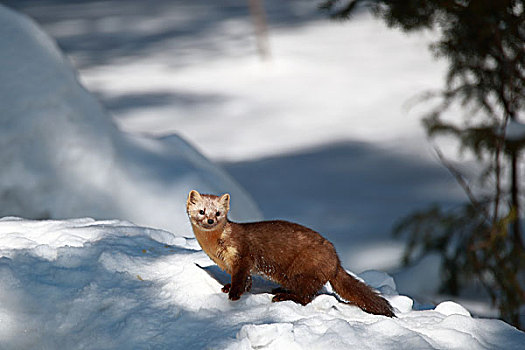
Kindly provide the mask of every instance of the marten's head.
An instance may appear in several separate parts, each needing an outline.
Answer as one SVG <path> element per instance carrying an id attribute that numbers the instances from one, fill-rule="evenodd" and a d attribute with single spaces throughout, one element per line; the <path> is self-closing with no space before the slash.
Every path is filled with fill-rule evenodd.
<path id="1" fill-rule="evenodd" d="M 224 194 L 220 197 L 213 195 L 201 194 L 193 189 L 189 194 L 187 200 L 187 212 L 191 222 L 200 228 L 206 230 L 213 230 L 222 226 L 227 222 L 227 214 L 229 210 L 229 206 L 230 194 Z"/>

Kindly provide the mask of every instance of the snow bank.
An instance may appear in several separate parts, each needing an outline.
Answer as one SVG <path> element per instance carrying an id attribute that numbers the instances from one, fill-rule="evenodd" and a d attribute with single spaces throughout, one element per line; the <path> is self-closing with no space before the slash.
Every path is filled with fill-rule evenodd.
<path id="1" fill-rule="evenodd" d="M 79 84 L 73 70 L 57 48 L 54 42 L 28 19 L 0 5 L 0 81 L 0 163 L 2 167 L 0 174 L 0 216 L 13 215 L 35 218 L 67 218 L 85 216 L 100 218 L 120 218 L 146 225 L 180 231 L 189 229 L 184 210 L 185 197 L 193 187 L 203 192 L 231 192 L 236 209 L 232 214 L 241 220 L 259 218 L 258 210 L 246 193 L 222 170 L 210 162 L 192 147 L 177 136 L 160 139 L 140 138 L 122 134 L 112 123 L 97 101 Z"/>
<path id="2" fill-rule="evenodd" d="M 256 278 L 253 290 L 236 302 L 230 302 L 219 288 L 229 277 L 217 269 L 199 248 L 195 240 L 161 230 L 139 227 L 124 221 L 96 221 L 88 218 L 62 221 L 32 221 L 9 217 L 0 220 L 0 349 L 34 348 L 47 349 L 128 349 L 135 348 L 184 349 L 188 348 L 251 349 L 520 349 L 525 342 L 525 334 L 499 320 L 474 318 L 461 306 L 452 302 L 441 303 L 433 310 L 412 310 L 412 299 L 396 294 L 394 281 L 384 274 L 375 271 L 360 276 L 389 294 L 385 295 L 397 310 L 398 318 L 393 319 L 367 314 L 356 307 L 340 303 L 330 294 L 322 294 L 306 307 L 290 302 L 271 303 L 270 285 Z"/>

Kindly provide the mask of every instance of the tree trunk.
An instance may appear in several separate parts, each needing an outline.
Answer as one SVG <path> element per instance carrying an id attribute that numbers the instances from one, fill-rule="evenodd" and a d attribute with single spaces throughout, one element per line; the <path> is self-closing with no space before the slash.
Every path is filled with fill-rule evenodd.
<path id="1" fill-rule="evenodd" d="M 268 33 L 266 15 L 265 10 L 263 4 L 263 0 L 249 0 L 250 11 L 253 23 L 254 23 L 256 38 L 258 52 L 261 59 L 266 60 L 270 59 L 270 52 L 268 38 Z"/>
<path id="2" fill-rule="evenodd" d="M 513 237 L 516 245 L 516 248 L 520 249 L 524 249 L 522 234 L 521 222 L 520 215 L 520 206 L 519 197 L 520 193 L 519 188 L 519 175 L 518 177 L 519 167 L 518 161 L 519 157 L 519 150 L 514 150 L 511 155 L 511 202 L 512 208 L 515 212 L 515 220 L 513 221 L 512 228 Z"/>

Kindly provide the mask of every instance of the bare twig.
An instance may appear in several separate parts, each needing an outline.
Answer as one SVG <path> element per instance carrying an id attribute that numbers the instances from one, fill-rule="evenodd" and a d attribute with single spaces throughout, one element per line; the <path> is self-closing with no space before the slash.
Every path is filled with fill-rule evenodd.
<path id="1" fill-rule="evenodd" d="M 476 198 L 471 189 L 469 185 L 466 181 L 461 173 L 455 168 L 453 166 L 445 157 L 437 145 L 432 145 L 440 161 L 443 165 L 451 174 L 462 188 L 468 197 L 473 206 L 480 212 L 484 215 L 486 219 L 490 221 L 490 216 L 486 209 L 480 203 Z"/>

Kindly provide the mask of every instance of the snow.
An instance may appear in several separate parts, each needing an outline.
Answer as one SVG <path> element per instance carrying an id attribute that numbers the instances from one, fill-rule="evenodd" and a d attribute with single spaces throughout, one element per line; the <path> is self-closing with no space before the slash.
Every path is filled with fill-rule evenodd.
<path id="1" fill-rule="evenodd" d="M 501 321 L 474 318 L 461 306 L 451 301 L 443 302 L 432 310 L 412 310 L 412 299 L 397 294 L 393 280 L 384 273 L 372 271 L 359 276 L 380 290 L 396 309 L 397 318 L 392 319 L 368 314 L 355 307 L 341 303 L 327 290 L 305 307 L 291 302 L 271 303 L 270 284 L 261 279 L 255 278 L 253 291 L 242 296 L 239 301 L 231 302 L 220 290 L 228 276 L 217 268 L 199 247 L 195 239 L 161 230 L 137 226 L 128 222 L 113 220 L 97 221 L 90 218 L 46 221 L 7 217 L 0 220 L 0 347 L 4 349 L 38 348 L 50 349 L 211 348 L 238 349 L 345 349 L 349 348 L 370 349 L 520 349 L 525 341 L 525 334 Z"/>
<path id="2" fill-rule="evenodd" d="M 0 104 L 2 108 L 0 115 L 0 163 L 2 167 L 0 174 L 0 216 L 17 215 L 34 218 L 66 218 L 89 216 L 101 219 L 119 218 L 149 226 L 189 231 L 184 209 L 184 199 L 190 190 L 196 188 L 204 192 L 230 192 L 238 202 L 238 209 L 231 214 L 243 220 L 252 220 L 260 218 L 258 209 L 249 196 L 228 174 L 208 160 L 176 134 L 156 139 L 125 134 L 118 130 L 96 99 L 80 85 L 73 70 L 51 39 L 30 20 L 0 5 L 0 21 L 2 28 L 0 35 L 0 81 Z"/>
<path id="3" fill-rule="evenodd" d="M 27 18 L 0 6 L 0 107 L 0 199 L 0 214 L 59 220 L 29 220 L 9 216 L 0 220 L 0 349 L 196 348 L 265 349 L 522 349 L 525 334 L 499 320 L 478 318 L 455 301 L 427 302 L 442 299 L 436 296 L 439 258 L 430 256 L 409 269 L 397 270 L 403 245 L 389 236 L 391 224 L 402 215 L 431 202 L 454 203 L 462 199 L 449 176 L 429 156 L 417 113 L 407 112 L 405 102 L 420 91 L 440 85 L 443 68 L 430 60 L 424 36 L 407 38 L 363 14 L 347 25 L 324 21 L 299 1 L 267 1 L 270 13 L 273 62 L 262 65 L 253 54 L 251 28 L 235 0 L 221 6 L 169 0 L 143 6 L 141 1 L 83 2 L 27 2 L 30 10 L 44 19 L 45 28 L 65 46 L 80 71 L 80 79 L 113 112 L 117 128 L 97 100 L 84 89 L 53 41 Z M 189 189 L 215 193 L 231 192 L 234 220 L 253 220 L 261 217 L 249 193 L 256 199 L 265 218 L 279 217 L 312 226 L 334 242 L 345 266 L 378 290 L 396 307 L 397 319 L 368 315 L 357 308 L 337 302 L 328 284 L 322 294 L 305 307 L 289 302 L 271 304 L 271 283 L 256 278 L 252 291 L 233 303 L 219 289 L 230 277 L 213 265 L 194 240 L 183 207 Z M 248 191 L 243 190 L 229 175 L 212 161 L 219 161 Z M 111 35 L 124 45 L 115 47 L 104 35 Z M 371 268 L 393 271 L 391 275 L 378 271 L 363 271 Z"/>
<path id="4" fill-rule="evenodd" d="M 451 301 L 447 301 L 440 303 L 435 309 L 435 311 L 439 312 L 446 316 L 454 315 L 455 314 L 462 315 L 467 317 L 471 316 L 469 312 L 463 307 L 462 306 Z"/>
<path id="5" fill-rule="evenodd" d="M 293 28 L 276 26 L 271 32 L 272 61 L 263 64 L 253 55 L 220 55 L 202 63 L 204 55 L 194 54 L 195 64 L 186 64 L 183 68 L 166 64 L 170 57 L 184 51 L 183 43 L 175 38 L 147 56 L 130 59 L 117 59 L 109 64 L 89 66 L 82 70 L 82 79 L 87 86 L 100 94 L 114 112 L 119 127 L 129 132 L 159 135 L 179 133 L 195 144 L 209 157 L 220 160 L 234 161 L 251 160 L 349 140 L 388 143 L 425 138 L 417 115 L 405 116 L 403 105 L 418 92 L 435 87 L 433 83 L 443 70 L 428 58 L 427 48 L 415 40 L 401 39 L 407 49 L 395 50 L 400 38 L 399 33 L 380 25 L 364 14 L 345 27 L 317 18 L 307 25 L 300 25 Z M 224 32 L 235 38 L 236 31 L 227 27 L 217 34 L 209 34 L 225 46 L 232 45 Z M 135 106 L 123 102 L 140 95 L 145 101 Z M 390 73 L 408 65 L 412 69 L 404 71 L 402 79 Z M 220 135 L 228 135 L 229 142 L 223 142 Z M 337 55 L 325 54 L 337 48 Z M 239 128 L 242 132 L 230 132 Z"/>

